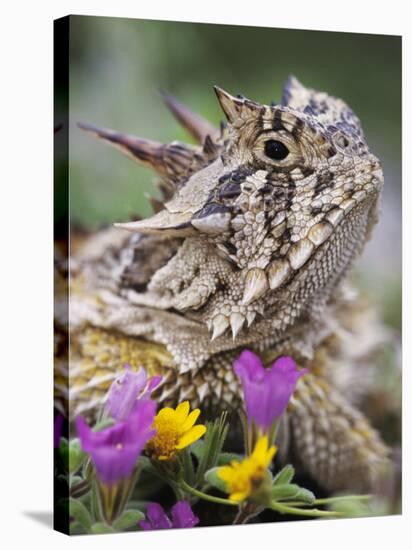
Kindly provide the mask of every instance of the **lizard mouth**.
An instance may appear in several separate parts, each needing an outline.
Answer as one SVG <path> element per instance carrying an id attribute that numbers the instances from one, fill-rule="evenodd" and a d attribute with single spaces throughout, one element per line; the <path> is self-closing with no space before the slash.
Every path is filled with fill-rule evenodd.
<path id="1" fill-rule="evenodd" d="M 291 245 L 285 255 L 273 260 L 265 269 L 256 267 L 249 269 L 245 275 L 241 276 L 243 283 L 239 279 L 239 283 L 243 288 L 243 297 L 234 310 L 227 312 L 220 311 L 205 322 L 212 334 L 211 341 L 215 340 L 230 328 L 234 339 L 247 328 L 253 324 L 258 315 L 265 316 L 262 299 L 269 291 L 278 296 L 291 285 L 302 272 L 302 268 L 321 254 L 324 247 L 328 245 L 328 241 L 335 235 L 346 215 L 359 203 L 353 199 L 348 199 L 347 201 L 327 212 L 321 220 L 311 226 L 304 237 Z"/>

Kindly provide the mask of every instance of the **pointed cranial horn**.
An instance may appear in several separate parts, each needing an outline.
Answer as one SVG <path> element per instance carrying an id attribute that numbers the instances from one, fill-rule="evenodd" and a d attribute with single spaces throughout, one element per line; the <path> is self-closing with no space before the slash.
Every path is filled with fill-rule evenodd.
<path id="1" fill-rule="evenodd" d="M 77 123 L 80 128 L 91 133 L 114 146 L 133 160 L 156 171 L 161 175 L 173 180 L 178 178 L 189 169 L 196 154 L 198 154 L 198 148 L 178 142 L 173 142 L 169 144 L 163 144 L 150 140 L 144 139 L 128 134 L 121 133 L 110 129 L 102 129 L 86 123 Z"/>
<path id="2" fill-rule="evenodd" d="M 347 121 L 348 127 L 352 128 L 356 135 L 362 136 L 363 132 L 359 120 L 347 104 L 340 99 L 314 89 L 306 87 L 293 76 L 289 77 L 283 88 L 282 101 L 282 105 L 289 107 L 294 110 L 302 112 L 309 116 L 316 116 L 319 122 L 326 127 L 330 125 L 335 126 L 339 121 L 343 120 Z M 326 110 L 322 107 L 326 102 L 328 106 Z"/>
<path id="3" fill-rule="evenodd" d="M 284 85 L 282 95 L 282 99 L 281 104 L 285 106 L 292 106 L 302 95 L 306 101 L 306 97 L 310 91 L 304 86 L 301 83 L 294 75 L 290 75 Z"/>
<path id="4" fill-rule="evenodd" d="M 214 86 L 214 89 L 221 107 L 225 114 L 229 122 L 234 122 L 239 116 L 243 101 L 233 96 L 218 86 Z"/>
<path id="5" fill-rule="evenodd" d="M 207 121 L 207 120 L 193 112 L 171 95 L 165 92 L 161 92 L 164 100 L 167 106 L 176 118 L 182 125 L 199 143 L 203 144 L 208 135 L 213 140 L 219 136 L 220 131 Z"/>
<path id="6" fill-rule="evenodd" d="M 233 96 L 217 86 L 213 86 L 221 107 L 230 123 L 234 123 L 237 119 L 244 119 L 263 107 L 261 105 L 241 96 L 237 97 Z"/>
<path id="7" fill-rule="evenodd" d="M 99 128 L 87 123 L 77 123 L 81 129 L 91 133 L 109 143 L 134 160 L 140 163 L 146 164 L 158 170 L 163 165 L 163 151 L 166 146 L 154 141 L 144 139 L 131 135 L 104 128 Z"/>
<path id="8" fill-rule="evenodd" d="M 133 222 L 119 223 L 113 224 L 117 227 L 132 232 L 147 234 L 151 234 L 162 235 L 166 237 L 175 236 L 187 236 L 197 234 L 196 230 L 192 226 L 190 222 L 192 215 L 191 213 L 171 213 L 166 210 L 162 210 L 150 218 Z"/>

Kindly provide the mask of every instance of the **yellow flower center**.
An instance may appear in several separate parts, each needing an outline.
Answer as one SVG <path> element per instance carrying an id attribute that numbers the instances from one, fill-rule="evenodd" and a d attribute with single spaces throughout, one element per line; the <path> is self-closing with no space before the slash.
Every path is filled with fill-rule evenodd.
<path id="1" fill-rule="evenodd" d="M 174 457 L 179 439 L 178 425 L 173 417 L 167 418 L 156 416 L 154 422 L 154 426 L 156 430 L 156 435 L 152 438 L 148 444 L 148 453 L 161 460 L 168 460 Z"/>
<path id="2" fill-rule="evenodd" d="M 156 434 L 148 443 L 146 449 L 150 456 L 159 460 L 169 460 L 173 459 L 178 451 L 190 445 L 203 436 L 207 428 L 202 425 L 194 425 L 200 413 L 200 409 L 196 409 L 189 413 L 190 408 L 188 400 L 179 405 L 175 410 L 168 407 L 161 409 L 154 419 L 154 427 L 156 430 Z"/>

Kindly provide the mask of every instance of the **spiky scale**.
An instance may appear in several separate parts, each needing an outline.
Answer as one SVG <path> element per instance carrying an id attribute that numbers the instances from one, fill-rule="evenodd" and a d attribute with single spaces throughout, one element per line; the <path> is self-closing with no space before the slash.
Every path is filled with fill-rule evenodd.
<path id="1" fill-rule="evenodd" d="M 219 134 L 219 130 L 212 125 L 207 120 L 192 112 L 189 109 L 170 94 L 162 91 L 162 96 L 166 104 L 177 119 L 189 132 L 197 141 L 203 144 L 207 138 L 212 139 L 216 139 Z"/>

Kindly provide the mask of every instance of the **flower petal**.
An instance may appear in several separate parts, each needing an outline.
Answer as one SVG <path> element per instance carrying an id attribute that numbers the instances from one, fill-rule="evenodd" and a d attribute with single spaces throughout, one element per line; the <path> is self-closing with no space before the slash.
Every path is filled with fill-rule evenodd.
<path id="1" fill-rule="evenodd" d="M 195 423 L 197 419 L 200 414 L 200 409 L 195 409 L 190 413 L 180 429 L 181 433 L 183 433 L 189 430 Z"/>
<path id="2" fill-rule="evenodd" d="M 253 381 L 257 381 L 262 379 L 265 373 L 265 369 L 259 357 L 250 350 L 244 350 L 234 364 L 234 368 L 235 372 L 242 380 L 247 379 Z"/>
<path id="3" fill-rule="evenodd" d="M 299 371 L 295 362 L 292 357 L 286 356 L 279 357 L 270 368 L 266 369 L 261 362 L 258 356 L 246 349 L 234 363 L 234 370 L 241 380 L 243 390 L 245 406 L 249 424 L 254 422 L 258 428 L 268 433 L 273 425 L 284 412 L 295 389 L 298 379 L 307 372 L 307 368 Z"/>
<path id="4" fill-rule="evenodd" d="M 132 410 L 139 395 L 145 387 L 147 382 L 147 376 L 145 371 L 142 367 L 136 372 L 132 370 L 130 365 L 126 364 L 125 369 L 114 381 L 110 387 L 105 408 L 115 420 L 125 420 Z"/>
<path id="5" fill-rule="evenodd" d="M 218 467 L 217 473 L 218 477 L 222 480 L 226 482 L 230 482 L 233 479 L 234 475 L 234 470 L 232 467 L 228 466 L 223 466 L 219 468 Z"/>
<path id="6" fill-rule="evenodd" d="M 256 458 L 260 457 L 261 456 L 265 456 L 266 452 L 268 448 L 268 438 L 267 436 L 263 436 L 258 439 L 258 440 L 253 451 L 252 456 L 256 456 Z"/>
<path id="7" fill-rule="evenodd" d="M 75 420 L 76 432 L 80 440 L 82 451 L 89 452 L 92 445 L 91 439 L 92 431 L 82 416 L 78 416 Z"/>
<path id="8" fill-rule="evenodd" d="M 184 401 L 177 406 L 175 411 L 176 417 L 176 419 L 179 424 L 183 424 L 185 421 L 189 413 L 190 407 L 189 401 Z"/>
<path id="9" fill-rule="evenodd" d="M 64 422 L 64 418 L 62 414 L 58 413 L 55 417 L 54 422 L 54 448 L 58 448 L 60 445 L 60 440 L 62 435 L 62 431 Z"/>
<path id="10" fill-rule="evenodd" d="M 151 393 L 161 382 L 163 378 L 160 374 L 159 376 L 154 376 L 149 379 L 146 392 Z"/>
<path id="11" fill-rule="evenodd" d="M 179 438 L 179 442 L 176 446 L 176 449 L 180 450 L 190 445 L 196 441 L 203 436 L 206 431 L 206 426 L 202 425 L 196 425 L 183 435 Z"/>
<path id="12" fill-rule="evenodd" d="M 93 432 L 82 417 L 76 418 L 76 426 L 82 449 L 90 455 L 96 469 L 97 475 L 104 484 L 114 484 L 119 480 L 129 477 L 144 446 L 154 433 L 152 427 L 156 405 L 152 400 L 137 401 L 134 409 L 125 421 L 120 421 L 113 425 L 96 432 Z"/>
<path id="13" fill-rule="evenodd" d="M 150 522 L 153 529 L 167 529 L 172 527 L 172 524 L 166 513 L 161 505 L 157 503 L 150 503 L 147 507 L 147 517 Z"/>
<path id="14" fill-rule="evenodd" d="M 179 501 L 172 507 L 171 511 L 172 523 L 174 528 L 188 528 L 193 527 L 199 523 L 199 518 L 193 514 L 190 504 L 186 501 Z"/>
<path id="15" fill-rule="evenodd" d="M 158 412 L 156 416 L 156 420 L 166 421 L 170 420 L 174 420 L 176 411 L 172 408 L 168 407 L 164 407 Z"/>

